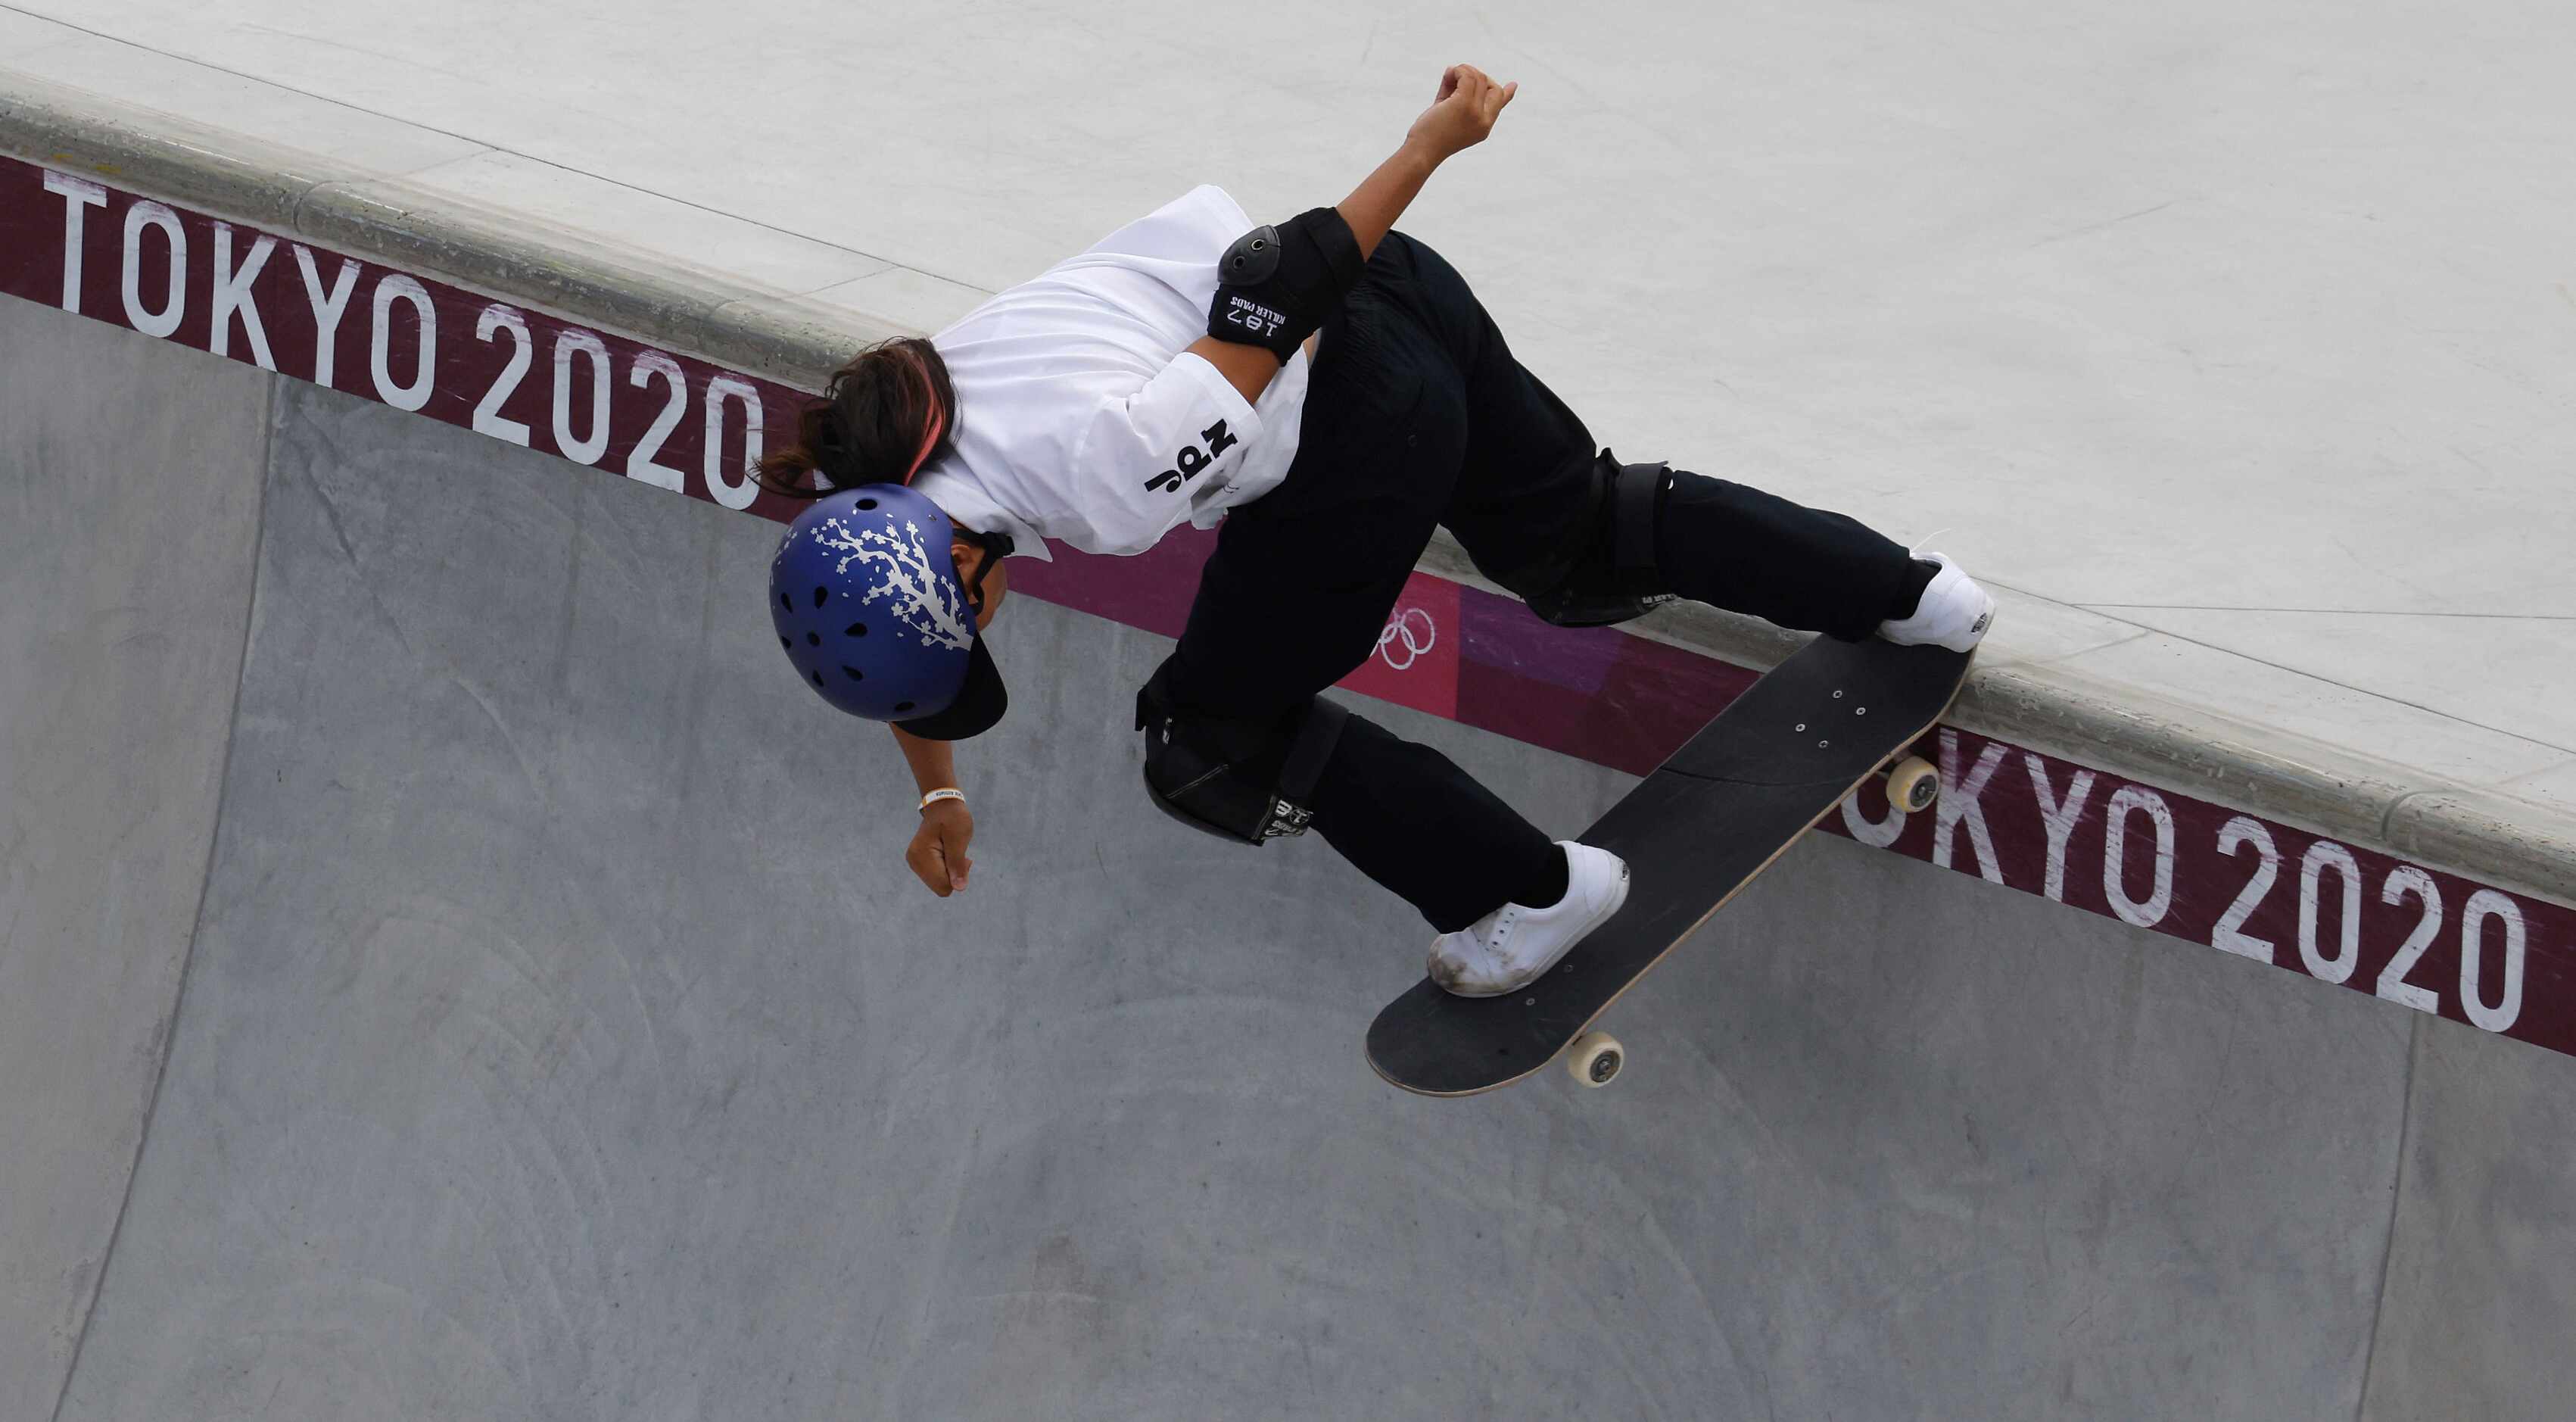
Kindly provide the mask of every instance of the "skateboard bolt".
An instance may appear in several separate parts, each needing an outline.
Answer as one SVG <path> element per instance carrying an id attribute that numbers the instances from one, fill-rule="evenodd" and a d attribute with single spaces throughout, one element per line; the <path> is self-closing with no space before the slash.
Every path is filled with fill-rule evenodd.
<path id="1" fill-rule="evenodd" d="M 1819 740 L 1819 748 L 1824 748 L 1829 747 L 1831 741 L 1827 740 Z"/>
<path id="2" fill-rule="evenodd" d="M 1804 732 L 1807 728 L 1806 723 L 1797 723 L 1794 729 L 1798 732 Z"/>
<path id="3" fill-rule="evenodd" d="M 1841 699 L 1845 693 L 1842 690 L 1838 689 L 1832 693 L 1833 699 Z"/>
<path id="4" fill-rule="evenodd" d="M 1856 707 L 1854 711 L 1855 716 L 1866 716 L 1866 707 Z"/>

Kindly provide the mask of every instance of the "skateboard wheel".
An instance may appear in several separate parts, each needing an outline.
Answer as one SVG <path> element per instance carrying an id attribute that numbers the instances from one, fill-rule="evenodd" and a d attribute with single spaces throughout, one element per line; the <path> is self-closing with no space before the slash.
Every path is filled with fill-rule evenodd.
<path id="1" fill-rule="evenodd" d="M 1582 1085 L 1592 1088 L 1605 1086 L 1618 1075 L 1624 1064 L 1624 1049 L 1616 1038 L 1602 1032 L 1590 1032 L 1579 1038 L 1571 1047 L 1567 1059 L 1568 1072 Z"/>
<path id="2" fill-rule="evenodd" d="M 1918 757 L 1907 757 L 1896 764 L 1889 773 L 1887 791 L 1889 801 L 1909 812 L 1919 812 L 1930 809 L 1938 798 L 1941 786 L 1936 767 Z"/>

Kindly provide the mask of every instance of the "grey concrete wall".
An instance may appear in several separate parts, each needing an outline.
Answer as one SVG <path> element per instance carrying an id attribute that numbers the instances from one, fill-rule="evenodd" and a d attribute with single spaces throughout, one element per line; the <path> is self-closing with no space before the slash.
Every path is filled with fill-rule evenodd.
<path id="1" fill-rule="evenodd" d="M 2550 1169 L 2574 1064 L 1832 838 L 1806 841 L 1616 1013 L 1634 1065 L 1608 1093 L 1547 1078 L 1462 1103 L 1404 1097 L 1376 1081 L 1358 1051 L 1369 1015 L 1417 975 L 1427 930 L 1313 842 L 1240 850 L 1179 829 L 1140 803 L 1124 710 L 1161 640 L 1022 599 L 995 636 L 1019 697 L 1012 720 L 962 757 L 981 824 L 970 893 L 934 901 L 899 866 L 913 817 L 891 746 L 818 707 L 777 661 L 760 603 L 770 527 L 337 395 L 281 386 L 247 660 L 205 910 L 159 1106 L 64 1417 L 652 1418 L 1377 1416 L 2352 1417 L 2441 1415 L 2450 1398 L 2545 1416 L 2567 1310 L 2535 1258 L 2565 1258 L 2571 1185 Z M 1570 834 L 1625 788 L 1622 776 L 1375 704 Z"/>
<path id="2" fill-rule="evenodd" d="M 94 1294 L 152 1097 L 207 865 L 251 591 L 269 376 L 15 300 L 0 299 L 0 1417 L 44 1417 L 53 1404 Z"/>
<path id="3" fill-rule="evenodd" d="M 2406 1148 L 2366 1416 L 2385 1419 L 2564 1418 L 2576 1412 L 2576 1061 L 2495 1041 L 2464 1025 L 2438 1021 L 2422 1024 L 2413 1063 Z"/>

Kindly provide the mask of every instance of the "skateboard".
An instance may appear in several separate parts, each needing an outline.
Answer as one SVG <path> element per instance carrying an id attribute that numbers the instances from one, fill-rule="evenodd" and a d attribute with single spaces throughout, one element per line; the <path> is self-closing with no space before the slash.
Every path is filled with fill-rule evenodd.
<path id="1" fill-rule="evenodd" d="M 1369 1063 L 1387 1082 L 1422 1095 L 1461 1096 L 1492 1090 L 1536 1072 L 1565 1050 L 1569 1070 L 1586 1086 L 1606 1086 L 1626 1062 L 1619 1042 L 1589 1028 L 1614 1001 L 1869 777 L 1885 774 L 1890 803 L 1915 812 L 1931 808 L 1941 789 L 1936 768 L 1904 752 L 1950 707 L 1973 654 L 1875 640 L 1849 644 L 1819 638 L 1763 676 L 1578 838 L 1623 857 L 1631 871 L 1630 893 L 1623 907 L 1539 980 L 1514 992 L 1491 998 L 1460 998 L 1426 978 L 1381 1011 L 1365 1039 Z"/>

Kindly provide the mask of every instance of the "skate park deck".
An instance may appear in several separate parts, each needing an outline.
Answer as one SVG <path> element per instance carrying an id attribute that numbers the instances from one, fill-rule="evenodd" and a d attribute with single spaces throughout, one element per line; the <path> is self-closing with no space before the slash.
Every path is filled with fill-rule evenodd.
<path id="1" fill-rule="evenodd" d="M 57 235 L 73 205 L 30 173 L 99 186 L 79 316 L 27 237 L 0 318 L 7 539 L 5 1060 L 16 1152 L 0 1232 L 8 1416 L 1558 1416 L 2552 1415 L 2567 1378 L 2567 919 L 2550 814 L 2409 820 L 2409 805 L 2493 810 L 2492 786 L 2150 698 L 2077 700 L 2061 610 L 2017 600 L 2031 624 L 1942 747 L 1972 815 L 1896 825 L 1869 808 L 1803 845 L 1620 1014 L 1638 1066 L 1600 1096 L 1551 1080 L 1480 1103 L 1415 1102 L 1379 1087 L 1356 1050 L 1368 1014 L 1417 973 L 1419 924 L 1312 844 L 1236 853 L 1138 812 L 1124 708 L 1188 588 L 1172 567 L 1036 587 L 995 638 L 1022 699 L 982 773 L 978 889 L 946 905 L 901 882 L 891 749 L 826 722 L 775 666 L 755 604 L 771 525 L 719 504 L 692 457 L 616 477 L 667 388 L 628 376 L 665 359 L 696 403 L 664 448 L 680 452 L 725 379 L 775 395 L 805 356 L 868 327 L 550 232 L 467 242 L 481 216 L 270 151 L 49 91 L 9 109 L 12 188 Z M 1597 814 L 1692 698 L 1722 698 L 1762 660 L 1756 630 L 1710 622 L 1568 641 L 1532 631 L 1436 559 L 1409 602 L 1425 629 L 1368 671 L 1371 713 L 1450 752 L 1561 833 Z M 365 259 L 331 390 L 289 318 L 299 278 L 281 244 L 263 331 L 284 374 L 202 353 L 210 276 L 167 341 L 126 330 L 169 308 L 147 262 L 122 271 L 115 238 L 147 197 L 205 254 L 213 213 L 320 253 Z M 500 355 L 450 291 L 517 300 L 540 348 L 592 331 L 618 402 L 603 470 L 558 458 L 546 363 L 506 408 L 534 448 L 469 427 Z M 2525 936 L 2510 998 L 2500 956 L 2432 944 L 2391 1000 L 2371 990 L 2422 916 L 2410 869 L 2461 917 L 2500 897 Z M 359 341 L 405 319 L 400 277 L 427 291 L 466 380 L 404 411 L 412 367 Z M 2281 856 L 2276 889 L 2234 917 L 2261 835 Z"/>

